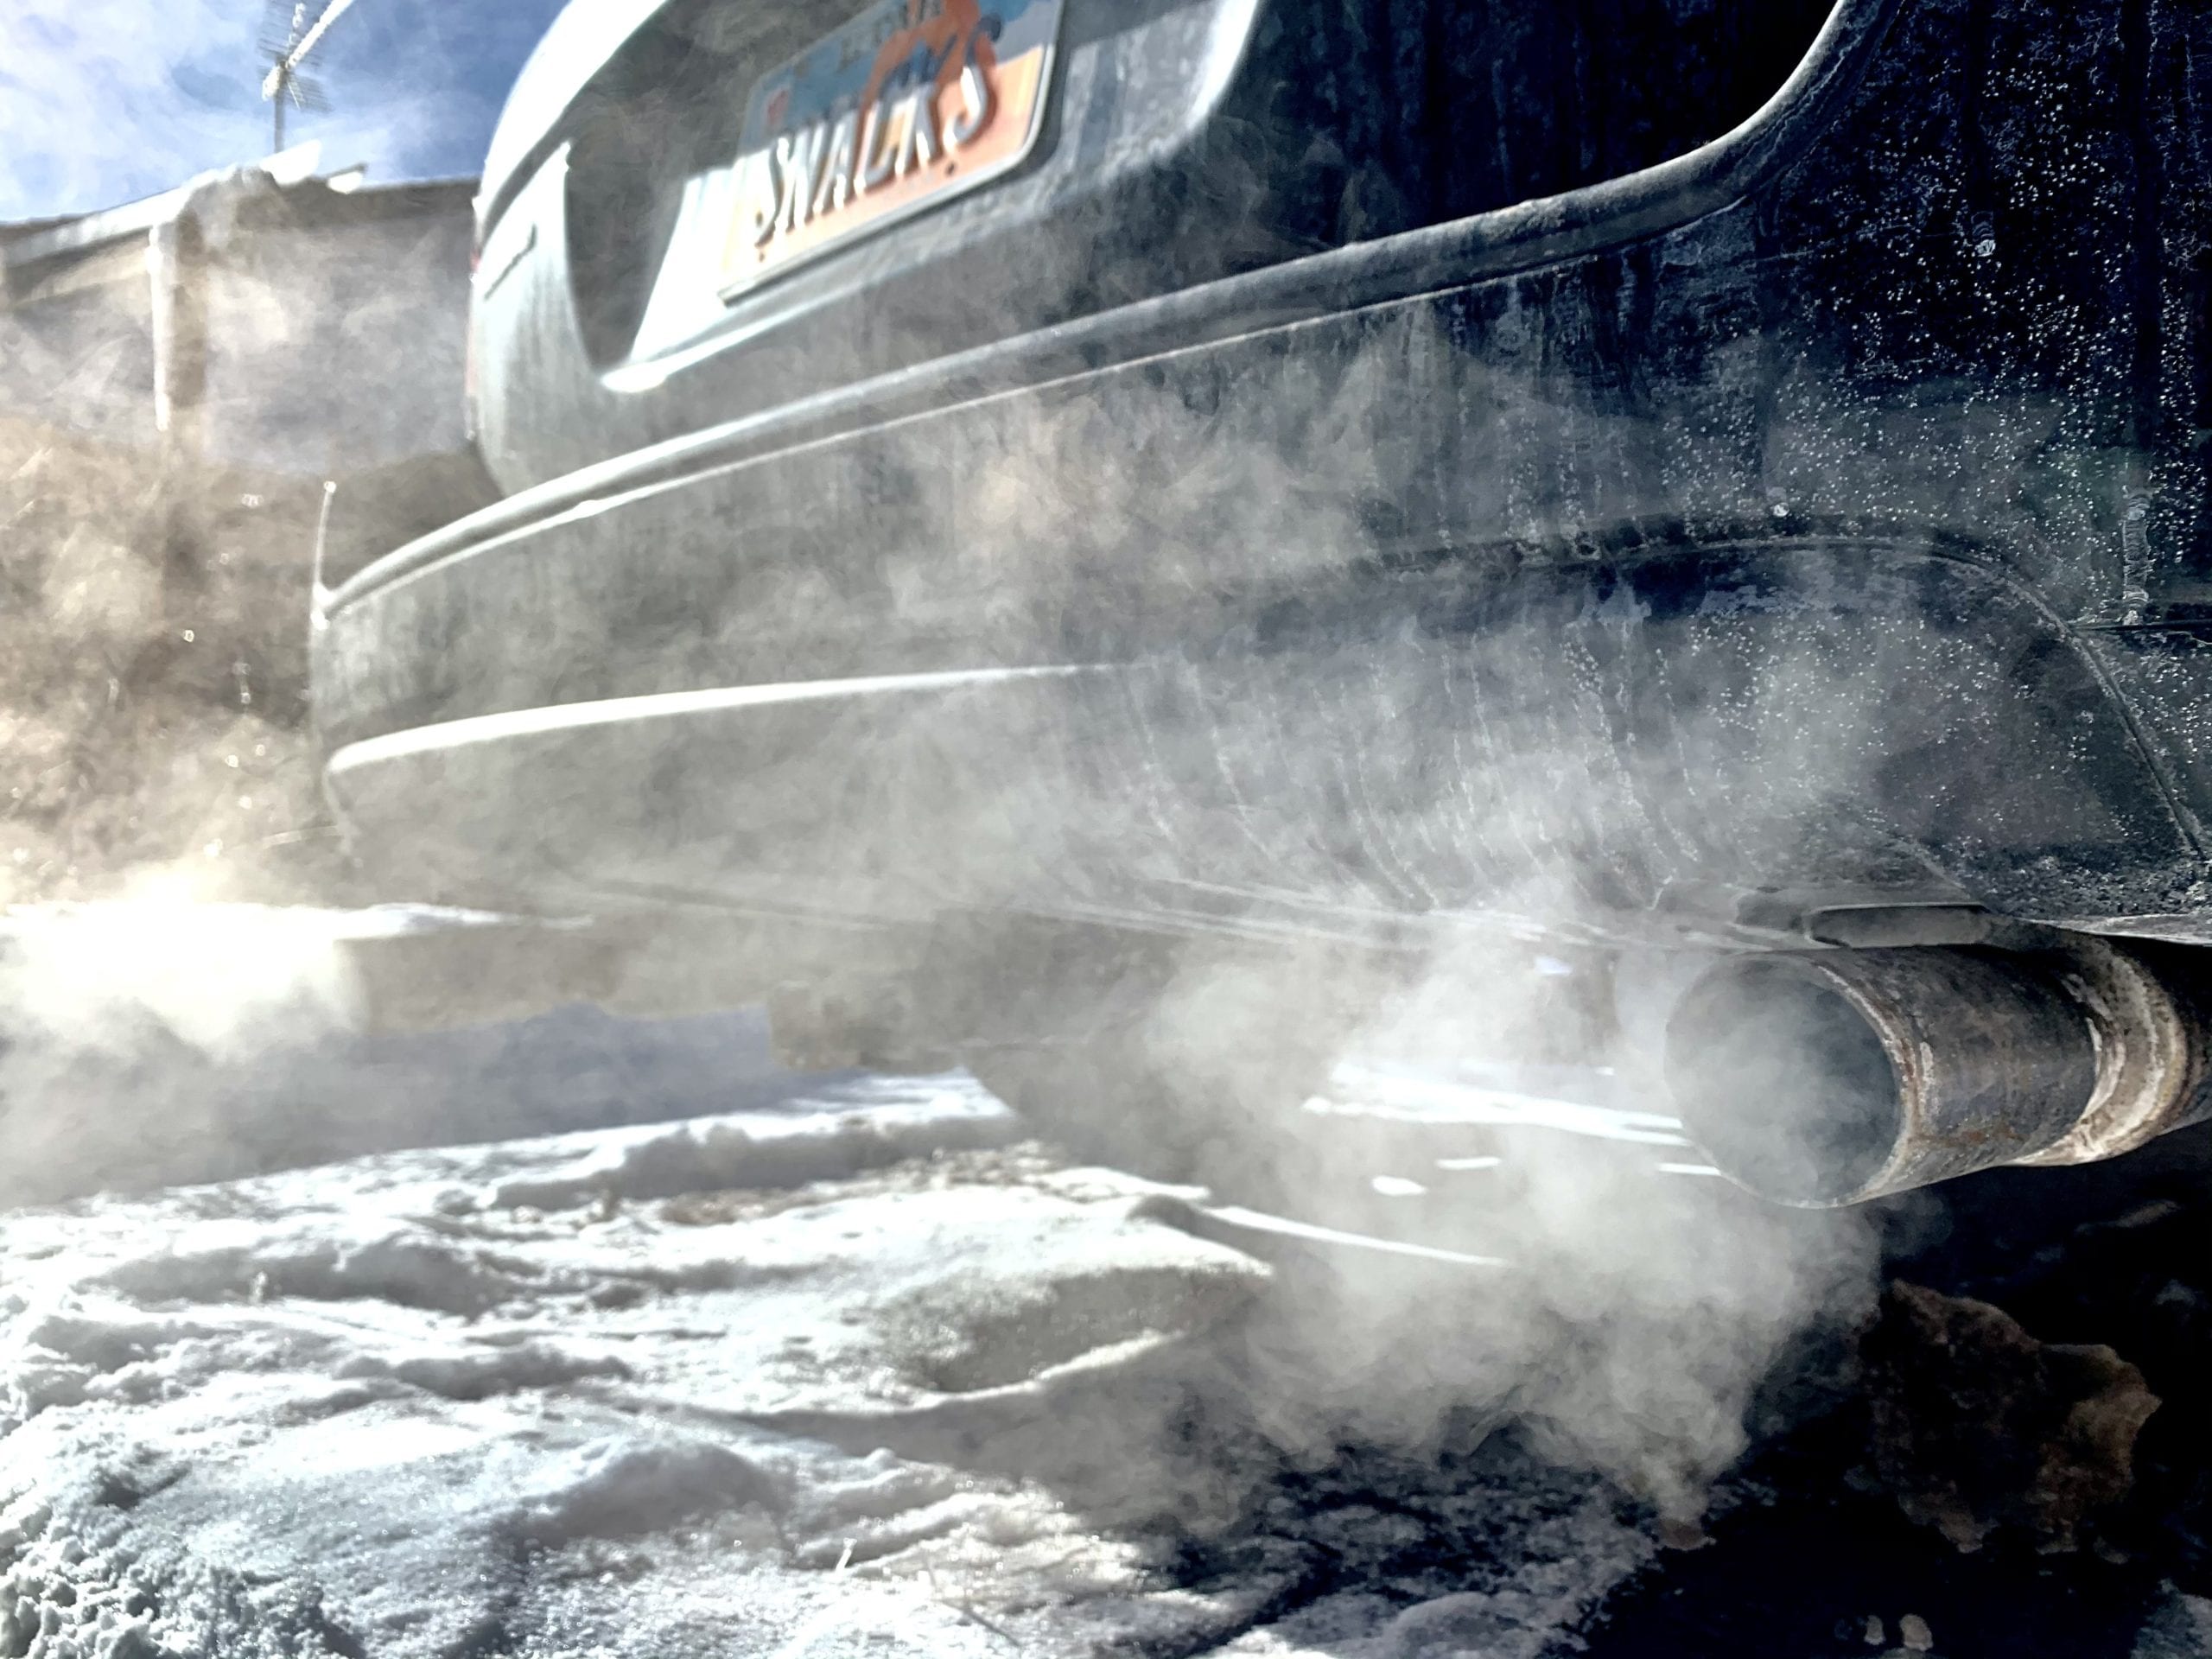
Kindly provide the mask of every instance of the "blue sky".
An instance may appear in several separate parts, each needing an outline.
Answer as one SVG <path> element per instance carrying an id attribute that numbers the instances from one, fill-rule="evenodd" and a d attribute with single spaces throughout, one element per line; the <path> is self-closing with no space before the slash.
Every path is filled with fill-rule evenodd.
<path id="1" fill-rule="evenodd" d="M 155 193 L 207 168 L 253 161 L 270 149 L 270 109 L 259 98 L 264 0 L 0 0 L 0 221 L 94 209 Z M 333 106 L 328 115 L 291 115 L 286 141 L 321 140 L 325 169 L 365 162 L 372 182 L 474 174 L 508 85 L 563 0 L 357 0 L 325 39 L 314 70 Z"/>

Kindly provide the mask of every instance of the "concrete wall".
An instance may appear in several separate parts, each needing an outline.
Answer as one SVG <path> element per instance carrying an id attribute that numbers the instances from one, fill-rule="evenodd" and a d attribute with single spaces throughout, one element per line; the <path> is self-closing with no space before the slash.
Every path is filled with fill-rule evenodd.
<path id="1" fill-rule="evenodd" d="M 204 441 L 207 456 L 219 463 L 339 479 L 464 445 L 463 372 L 471 222 L 465 193 L 411 193 L 373 200 L 337 198 L 346 207 L 378 211 L 288 214 L 238 235 L 208 264 Z"/>
<path id="2" fill-rule="evenodd" d="M 463 383 L 472 187 L 466 182 L 340 193 L 316 180 L 284 187 L 251 168 L 201 181 L 150 203 L 0 238 L 8 296 L 0 308 L 0 414 L 134 448 L 162 448 L 185 462 L 317 479 L 344 478 L 464 446 Z"/>
<path id="3" fill-rule="evenodd" d="M 255 168 L 82 219 L 0 230 L 0 525 L 6 526 L 8 600 L 0 605 L 0 902 L 100 896 L 154 869 L 207 896 L 343 903 L 352 879 L 321 796 L 309 716 L 307 651 L 313 560 L 327 480 L 337 480 L 361 562 L 429 525 L 475 505 L 461 404 L 472 188 L 465 184 L 345 193 L 315 181 L 283 186 Z"/>
<path id="4" fill-rule="evenodd" d="M 144 238 L 108 245 L 40 271 L 15 284 L 12 302 L 0 311 L 0 413 L 37 421 L 93 438 L 136 446 L 150 446 L 156 439 L 151 294 Z"/>

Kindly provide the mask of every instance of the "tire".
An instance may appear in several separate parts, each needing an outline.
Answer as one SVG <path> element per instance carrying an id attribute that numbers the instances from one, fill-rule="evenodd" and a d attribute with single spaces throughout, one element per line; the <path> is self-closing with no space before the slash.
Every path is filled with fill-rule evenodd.
<path id="1" fill-rule="evenodd" d="M 1308 1142 L 1300 1108 L 1326 1082 L 1334 1052 L 1326 1043 L 1245 1044 L 1162 1055 L 1140 1029 L 1072 1041 L 1003 1044 L 971 1050 L 963 1058 L 978 1081 L 1034 1125 L 1038 1134 L 1082 1162 L 1101 1164 L 1155 1180 L 1236 1193 L 1244 1203 L 1265 1204 L 1300 1185 Z"/>
<path id="2" fill-rule="evenodd" d="M 1124 1043 L 1094 1040 L 1068 1044 L 997 1046 L 974 1051 L 965 1058 L 969 1069 L 983 1085 L 1030 1122 L 1040 1137 L 1054 1142 L 1081 1162 L 1108 1165 L 1157 1180 L 1205 1184 L 1205 1172 L 1224 1160 L 1208 1143 L 1224 1131 L 1242 1128 L 1216 1122 L 1222 1115 L 1193 1096 L 1184 1082 Z"/>
<path id="3" fill-rule="evenodd" d="M 1303 1103 L 1325 1088 L 1343 1041 L 1371 1011 L 1380 986 L 1364 960 L 1321 948 L 1260 950 L 1212 943 L 1173 942 L 1046 925 L 1028 933 L 998 932 L 981 950 L 946 963 L 938 985 L 949 1005 L 938 1029 L 960 1031 L 959 1056 L 982 1084 L 1073 1157 L 1161 1181 L 1205 1185 L 1244 1195 L 1281 1190 L 1302 1145 Z"/>

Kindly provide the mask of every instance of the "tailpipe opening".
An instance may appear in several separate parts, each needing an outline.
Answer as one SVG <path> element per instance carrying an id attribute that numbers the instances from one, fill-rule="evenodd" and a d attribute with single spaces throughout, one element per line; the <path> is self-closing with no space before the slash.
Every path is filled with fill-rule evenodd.
<path id="1" fill-rule="evenodd" d="M 1764 953 L 1722 962 L 1691 987 L 1668 1024 L 1663 1071 L 1688 1133 L 1721 1172 L 1777 1203 L 1811 1208 L 1847 1205 L 2004 1164 L 2080 1163 L 2112 1156 L 2204 1116 L 2205 1022 L 2193 999 L 2176 993 L 2171 966 L 2096 939 L 2036 953 L 1930 947 Z"/>

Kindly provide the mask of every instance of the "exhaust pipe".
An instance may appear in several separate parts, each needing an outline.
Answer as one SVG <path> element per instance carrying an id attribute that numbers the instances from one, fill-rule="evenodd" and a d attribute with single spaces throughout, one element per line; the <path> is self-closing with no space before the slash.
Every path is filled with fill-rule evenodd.
<path id="1" fill-rule="evenodd" d="M 2212 1026 L 2184 969 L 2191 952 L 2079 938 L 2061 950 L 2015 953 L 1974 948 L 1917 947 L 1756 954 L 1725 961 L 1693 984 L 1668 1023 L 1663 1071 L 1688 1133 L 1724 1173 L 1766 1198 L 1805 1208 L 1841 1206 L 2004 1164 L 2069 1165 L 2113 1157 L 2211 1115 Z"/>

